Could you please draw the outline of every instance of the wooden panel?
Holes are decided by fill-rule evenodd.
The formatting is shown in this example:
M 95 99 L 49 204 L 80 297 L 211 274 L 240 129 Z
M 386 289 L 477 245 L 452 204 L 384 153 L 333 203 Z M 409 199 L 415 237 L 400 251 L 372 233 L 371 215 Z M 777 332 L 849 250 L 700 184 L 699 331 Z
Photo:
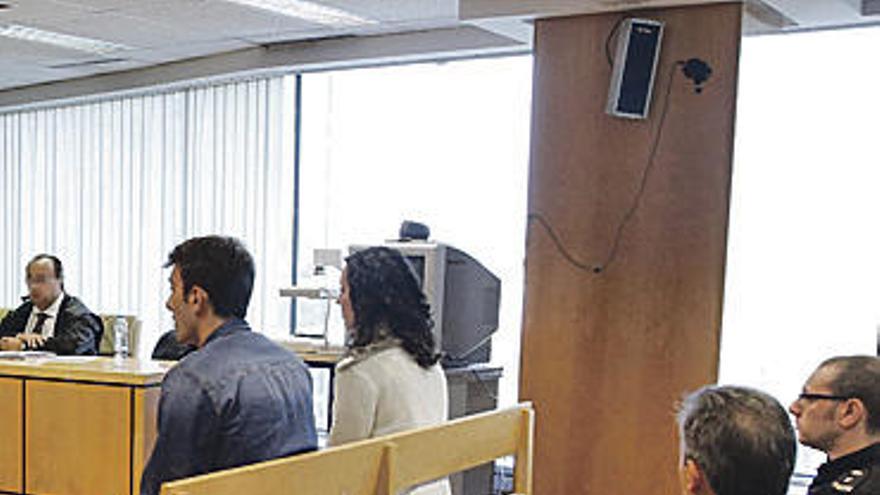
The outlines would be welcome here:
M 133 483 L 132 494 L 139 494 L 141 475 L 153 449 L 157 435 L 157 426 L 158 404 L 161 390 L 158 386 L 150 388 L 134 390 L 135 397 L 134 408 L 132 465 Z
M 533 489 L 533 452 L 535 420 L 533 410 L 527 410 L 520 418 L 521 423 L 519 431 L 515 456 L 514 484 L 513 488 L 515 493 L 532 493 Z
M 23 464 L 22 455 L 22 379 L 0 378 L 0 425 L 2 425 L 2 441 L 0 441 L 0 491 L 18 492 L 22 491 L 22 468 Z
M 111 357 L 90 357 L 86 356 L 73 360 L 64 359 L 46 360 L 0 360 L 0 375 L 17 377 L 42 378 L 56 380 L 71 380 L 146 386 L 160 384 L 167 370 L 174 366 L 176 362 L 129 359 L 117 360 Z
M 277 495 L 285 492 L 278 487 L 290 487 L 288 493 L 299 495 L 345 494 L 350 495 L 374 495 L 379 478 L 383 453 L 382 445 L 372 445 L 356 449 L 353 445 L 330 449 L 335 452 L 333 456 L 324 455 L 327 451 L 267 462 L 163 484 L 160 495 Z
M 537 417 L 534 464 L 534 489 L 537 494 L 676 493 L 677 445 L 673 420 L 674 403 L 685 391 L 716 380 L 723 285 L 740 27 L 740 4 L 722 4 L 638 12 L 638 16 L 665 21 L 666 25 L 650 117 L 637 121 L 615 118 L 604 113 L 611 70 L 605 54 L 606 41 L 622 14 L 607 14 L 536 21 L 529 212 L 544 217 L 571 256 L 585 265 L 603 265 L 611 252 L 619 226 L 634 203 L 666 103 L 668 111 L 653 166 L 649 171 L 639 206 L 622 232 L 616 257 L 604 271 L 578 270 L 562 256 L 544 226 L 531 214 L 528 230 L 520 397 L 534 402 Z M 706 60 L 713 68 L 712 76 L 699 95 L 674 63 L 694 57 Z
M 26 423 L 25 427 L 26 449 L 26 490 L 32 494 L 95 495 L 121 495 L 130 493 L 130 427 L 130 390 L 126 387 L 57 382 L 33 381 L 28 381 L 26 392 Z
M 283 493 L 302 495 L 324 495 L 334 493 L 354 495 L 372 495 L 376 493 L 395 493 L 400 489 L 448 475 L 499 457 L 516 453 L 527 459 L 531 450 L 532 412 L 528 404 L 514 408 L 471 416 L 442 425 L 414 430 L 349 444 L 318 452 L 252 465 L 163 484 L 161 495 L 275 495 Z M 518 471 L 517 488 L 526 494 L 529 473 Z M 526 461 L 520 469 L 528 470 L 531 465 Z

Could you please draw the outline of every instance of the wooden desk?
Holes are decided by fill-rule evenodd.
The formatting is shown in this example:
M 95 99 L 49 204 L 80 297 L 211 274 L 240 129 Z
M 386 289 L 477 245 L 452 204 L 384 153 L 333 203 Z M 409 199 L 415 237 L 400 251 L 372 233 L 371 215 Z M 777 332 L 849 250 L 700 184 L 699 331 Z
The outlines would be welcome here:
M 318 341 L 314 342 L 300 338 L 284 338 L 274 340 L 281 346 L 296 353 L 310 366 L 332 368 L 341 360 L 345 352 L 345 348 L 337 345 L 333 345 L 325 347 Z
M 286 338 L 275 341 L 280 345 L 299 355 L 309 368 L 326 369 L 329 375 L 328 384 L 325 423 L 323 427 L 319 421 L 316 425 L 318 429 L 325 428 L 328 432 L 332 421 L 332 406 L 334 399 L 334 386 L 336 364 L 344 357 L 345 349 L 339 346 L 324 346 L 319 343 L 314 343 L 294 338 Z
M 36 495 L 135 495 L 139 493 L 140 475 L 152 449 L 156 435 L 156 417 L 162 377 L 172 364 L 154 361 L 120 360 L 101 357 L 74 357 L 17 361 L 0 360 L 0 419 L 5 438 L 0 443 L 0 492 Z

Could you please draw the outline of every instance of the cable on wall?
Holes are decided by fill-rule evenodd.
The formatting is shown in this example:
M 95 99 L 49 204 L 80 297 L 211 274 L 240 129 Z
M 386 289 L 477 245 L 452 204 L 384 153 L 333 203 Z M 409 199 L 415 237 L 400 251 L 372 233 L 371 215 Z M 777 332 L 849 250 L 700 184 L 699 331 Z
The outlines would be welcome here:
M 527 229 L 534 223 L 543 227 L 553 242 L 556 249 L 566 262 L 578 270 L 598 275 L 607 270 L 616 259 L 619 251 L 620 242 L 626 227 L 639 209 L 641 205 L 651 172 L 655 165 L 655 160 L 665 125 L 669 107 L 669 99 L 676 69 L 682 68 L 685 76 L 694 82 L 696 93 L 700 93 L 704 83 L 708 78 L 712 71 L 707 63 L 697 58 L 692 58 L 686 61 L 681 60 L 674 62 L 670 69 L 663 99 L 663 106 L 654 138 L 650 147 L 648 157 L 642 171 L 637 190 L 630 205 L 626 210 L 616 228 L 610 249 L 602 261 L 596 264 L 585 262 L 576 258 L 565 245 L 549 220 L 542 214 L 535 212 L 527 213 Z M 608 37 L 609 41 L 613 35 L 614 29 Z

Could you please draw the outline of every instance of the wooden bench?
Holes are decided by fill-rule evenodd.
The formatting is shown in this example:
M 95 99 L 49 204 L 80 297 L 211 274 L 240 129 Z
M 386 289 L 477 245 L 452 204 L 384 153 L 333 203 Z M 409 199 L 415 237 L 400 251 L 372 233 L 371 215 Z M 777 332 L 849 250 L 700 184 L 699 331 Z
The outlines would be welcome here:
M 413 430 L 362 441 L 311 453 L 269 461 L 166 483 L 162 485 L 161 495 L 273 495 L 277 494 L 306 495 L 394 495 L 414 486 L 509 455 L 515 456 L 514 493 L 532 495 L 532 455 L 534 428 L 534 412 L 530 404 L 524 403 L 512 408 L 464 417 L 441 425 Z

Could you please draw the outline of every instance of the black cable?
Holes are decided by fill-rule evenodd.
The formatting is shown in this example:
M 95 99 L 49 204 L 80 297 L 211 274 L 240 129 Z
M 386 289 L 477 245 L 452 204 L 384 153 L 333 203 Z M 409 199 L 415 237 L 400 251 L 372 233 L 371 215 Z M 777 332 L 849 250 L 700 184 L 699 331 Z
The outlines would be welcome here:
M 631 205 L 623 216 L 621 221 L 618 225 L 612 242 L 612 246 L 604 261 L 598 265 L 593 265 L 579 261 L 565 248 L 549 221 L 544 218 L 541 214 L 532 212 L 527 215 L 527 227 L 532 221 L 536 221 L 545 228 L 558 251 L 568 263 L 580 270 L 598 274 L 607 269 L 616 258 L 618 250 L 624 229 L 640 206 L 647 184 L 649 175 L 655 163 L 655 159 L 663 131 L 668 110 L 673 78 L 677 68 L 684 65 L 684 61 L 676 61 L 672 66 L 668 78 L 667 85 L 663 100 L 663 107 L 658 124 L 658 128 L 650 149 L 647 162 L 643 170 L 638 188 Z
M 498 400 L 497 396 L 491 390 L 484 379 L 480 375 L 478 371 L 470 367 L 469 371 L 481 386 L 482 390 L 488 397 L 492 399 L 493 403 L 497 406 Z
M 534 220 L 544 227 L 560 254 L 572 265 L 583 271 L 590 271 L 598 273 L 597 271 L 597 267 L 576 260 L 568 251 L 548 221 L 539 213 L 529 213 L 527 216 L 527 224 Z
M 600 270 L 607 269 L 614 260 L 615 260 L 622 234 L 624 229 L 640 206 L 647 183 L 649 175 L 654 166 L 656 154 L 662 135 L 669 106 L 669 98 L 671 93 L 672 81 L 677 68 L 683 65 L 683 61 L 676 61 L 672 66 L 668 77 L 666 90 L 663 101 L 663 109 L 658 124 L 658 129 L 649 154 L 647 163 L 643 171 L 638 190 L 630 207 L 619 224 L 613 242 L 612 247 L 605 261 L 598 266 Z
M 479 350 L 491 339 L 493 332 L 485 336 L 477 343 L 467 350 L 461 353 L 456 355 L 442 351 L 442 358 L 445 362 L 454 367 L 463 366 L 467 366 L 467 358 L 472 354 Z

